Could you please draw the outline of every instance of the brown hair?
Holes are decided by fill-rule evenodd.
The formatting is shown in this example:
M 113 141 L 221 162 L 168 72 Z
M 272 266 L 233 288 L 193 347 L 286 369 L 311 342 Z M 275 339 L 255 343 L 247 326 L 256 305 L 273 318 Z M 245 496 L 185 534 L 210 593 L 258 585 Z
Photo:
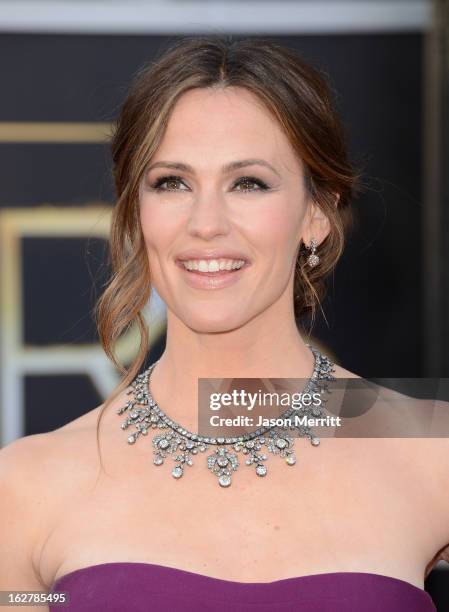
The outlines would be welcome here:
M 278 121 L 304 166 L 306 190 L 330 221 L 331 231 L 317 249 L 321 262 L 314 268 L 306 266 L 308 251 L 302 242 L 299 248 L 294 281 L 295 317 L 311 312 L 313 322 L 316 308 L 325 294 L 325 278 L 334 268 L 343 251 L 346 233 L 353 219 L 350 204 L 359 177 L 348 160 L 343 126 L 332 104 L 330 88 L 321 73 L 306 63 L 295 51 L 265 39 L 249 39 L 233 41 L 229 36 L 184 37 L 173 44 L 158 60 L 147 65 L 137 73 L 118 117 L 112 141 L 113 168 L 117 200 L 112 216 L 110 247 L 113 276 L 96 306 L 97 327 L 104 351 L 125 377 L 101 409 L 97 425 L 97 442 L 100 420 L 106 406 L 131 383 L 142 367 L 149 350 L 149 333 L 141 312 L 150 297 L 151 277 L 138 211 L 138 188 L 147 164 L 157 149 L 175 104 L 182 94 L 194 88 L 238 86 L 245 88 L 257 96 Z M 119 363 L 113 352 L 115 341 L 134 324 L 138 325 L 141 341 L 137 356 L 128 368 Z

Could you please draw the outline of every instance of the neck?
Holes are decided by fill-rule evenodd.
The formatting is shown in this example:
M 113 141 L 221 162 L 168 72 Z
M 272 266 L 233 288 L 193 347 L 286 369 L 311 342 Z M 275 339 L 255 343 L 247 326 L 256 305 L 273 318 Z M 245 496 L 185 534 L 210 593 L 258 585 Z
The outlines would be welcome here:
M 150 383 L 152 395 L 162 410 L 171 418 L 189 430 L 196 430 L 198 417 L 198 378 L 310 378 L 314 365 L 314 357 L 300 333 L 295 322 L 293 312 L 280 312 L 280 308 L 271 308 L 239 328 L 221 333 L 199 333 L 189 328 L 168 310 L 166 341 L 166 348 L 152 374 Z

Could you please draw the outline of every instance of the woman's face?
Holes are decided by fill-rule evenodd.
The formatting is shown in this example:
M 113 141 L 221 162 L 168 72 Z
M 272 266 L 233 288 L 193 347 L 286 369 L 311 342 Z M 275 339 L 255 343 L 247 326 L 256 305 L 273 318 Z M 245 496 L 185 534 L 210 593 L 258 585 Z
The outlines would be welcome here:
M 140 217 L 148 254 L 152 283 L 167 306 L 185 325 L 198 332 L 222 332 L 236 329 L 282 300 L 292 307 L 294 266 L 301 236 L 307 243 L 312 235 L 320 241 L 323 219 L 312 228 L 309 220 L 320 213 L 307 199 L 302 166 L 278 124 L 253 94 L 244 88 L 229 87 L 224 89 L 195 89 L 183 94 L 174 108 L 160 146 L 149 163 L 140 187 Z M 240 270 L 215 272 L 215 268 L 229 267 L 229 260 L 246 263 Z M 179 259 L 194 262 L 190 272 Z

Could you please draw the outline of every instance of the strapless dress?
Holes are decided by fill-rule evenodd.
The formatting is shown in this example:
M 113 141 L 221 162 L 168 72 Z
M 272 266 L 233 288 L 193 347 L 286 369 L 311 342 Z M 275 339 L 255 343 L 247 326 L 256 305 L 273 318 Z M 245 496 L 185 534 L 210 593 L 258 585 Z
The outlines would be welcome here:
M 110 562 L 80 568 L 59 577 L 53 584 L 49 592 L 67 592 L 69 600 L 68 604 L 49 604 L 50 612 L 178 612 L 403 612 L 437 612 L 431 596 L 422 589 L 404 580 L 379 574 L 359 572 L 337 572 L 309 575 L 278 580 L 266 583 L 258 582 L 240 582 L 216 578 L 176 568 L 143 562 Z

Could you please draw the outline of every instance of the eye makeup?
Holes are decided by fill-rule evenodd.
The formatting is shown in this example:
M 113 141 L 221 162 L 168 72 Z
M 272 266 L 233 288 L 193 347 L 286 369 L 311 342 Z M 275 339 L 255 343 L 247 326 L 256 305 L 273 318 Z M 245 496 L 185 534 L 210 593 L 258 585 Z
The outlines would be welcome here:
M 257 185 L 257 188 L 239 189 L 240 193 L 247 193 L 259 191 L 267 191 L 270 189 L 269 185 L 257 177 L 245 175 L 236 180 L 233 185 L 234 188 L 239 185 Z M 169 191 L 173 192 L 180 191 L 185 191 L 180 189 L 167 188 L 161 187 L 166 183 L 181 183 L 185 184 L 182 178 L 176 175 L 165 175 L 158 178 L 150 184 L 151 189 L 157 192 L 165 192 Z

